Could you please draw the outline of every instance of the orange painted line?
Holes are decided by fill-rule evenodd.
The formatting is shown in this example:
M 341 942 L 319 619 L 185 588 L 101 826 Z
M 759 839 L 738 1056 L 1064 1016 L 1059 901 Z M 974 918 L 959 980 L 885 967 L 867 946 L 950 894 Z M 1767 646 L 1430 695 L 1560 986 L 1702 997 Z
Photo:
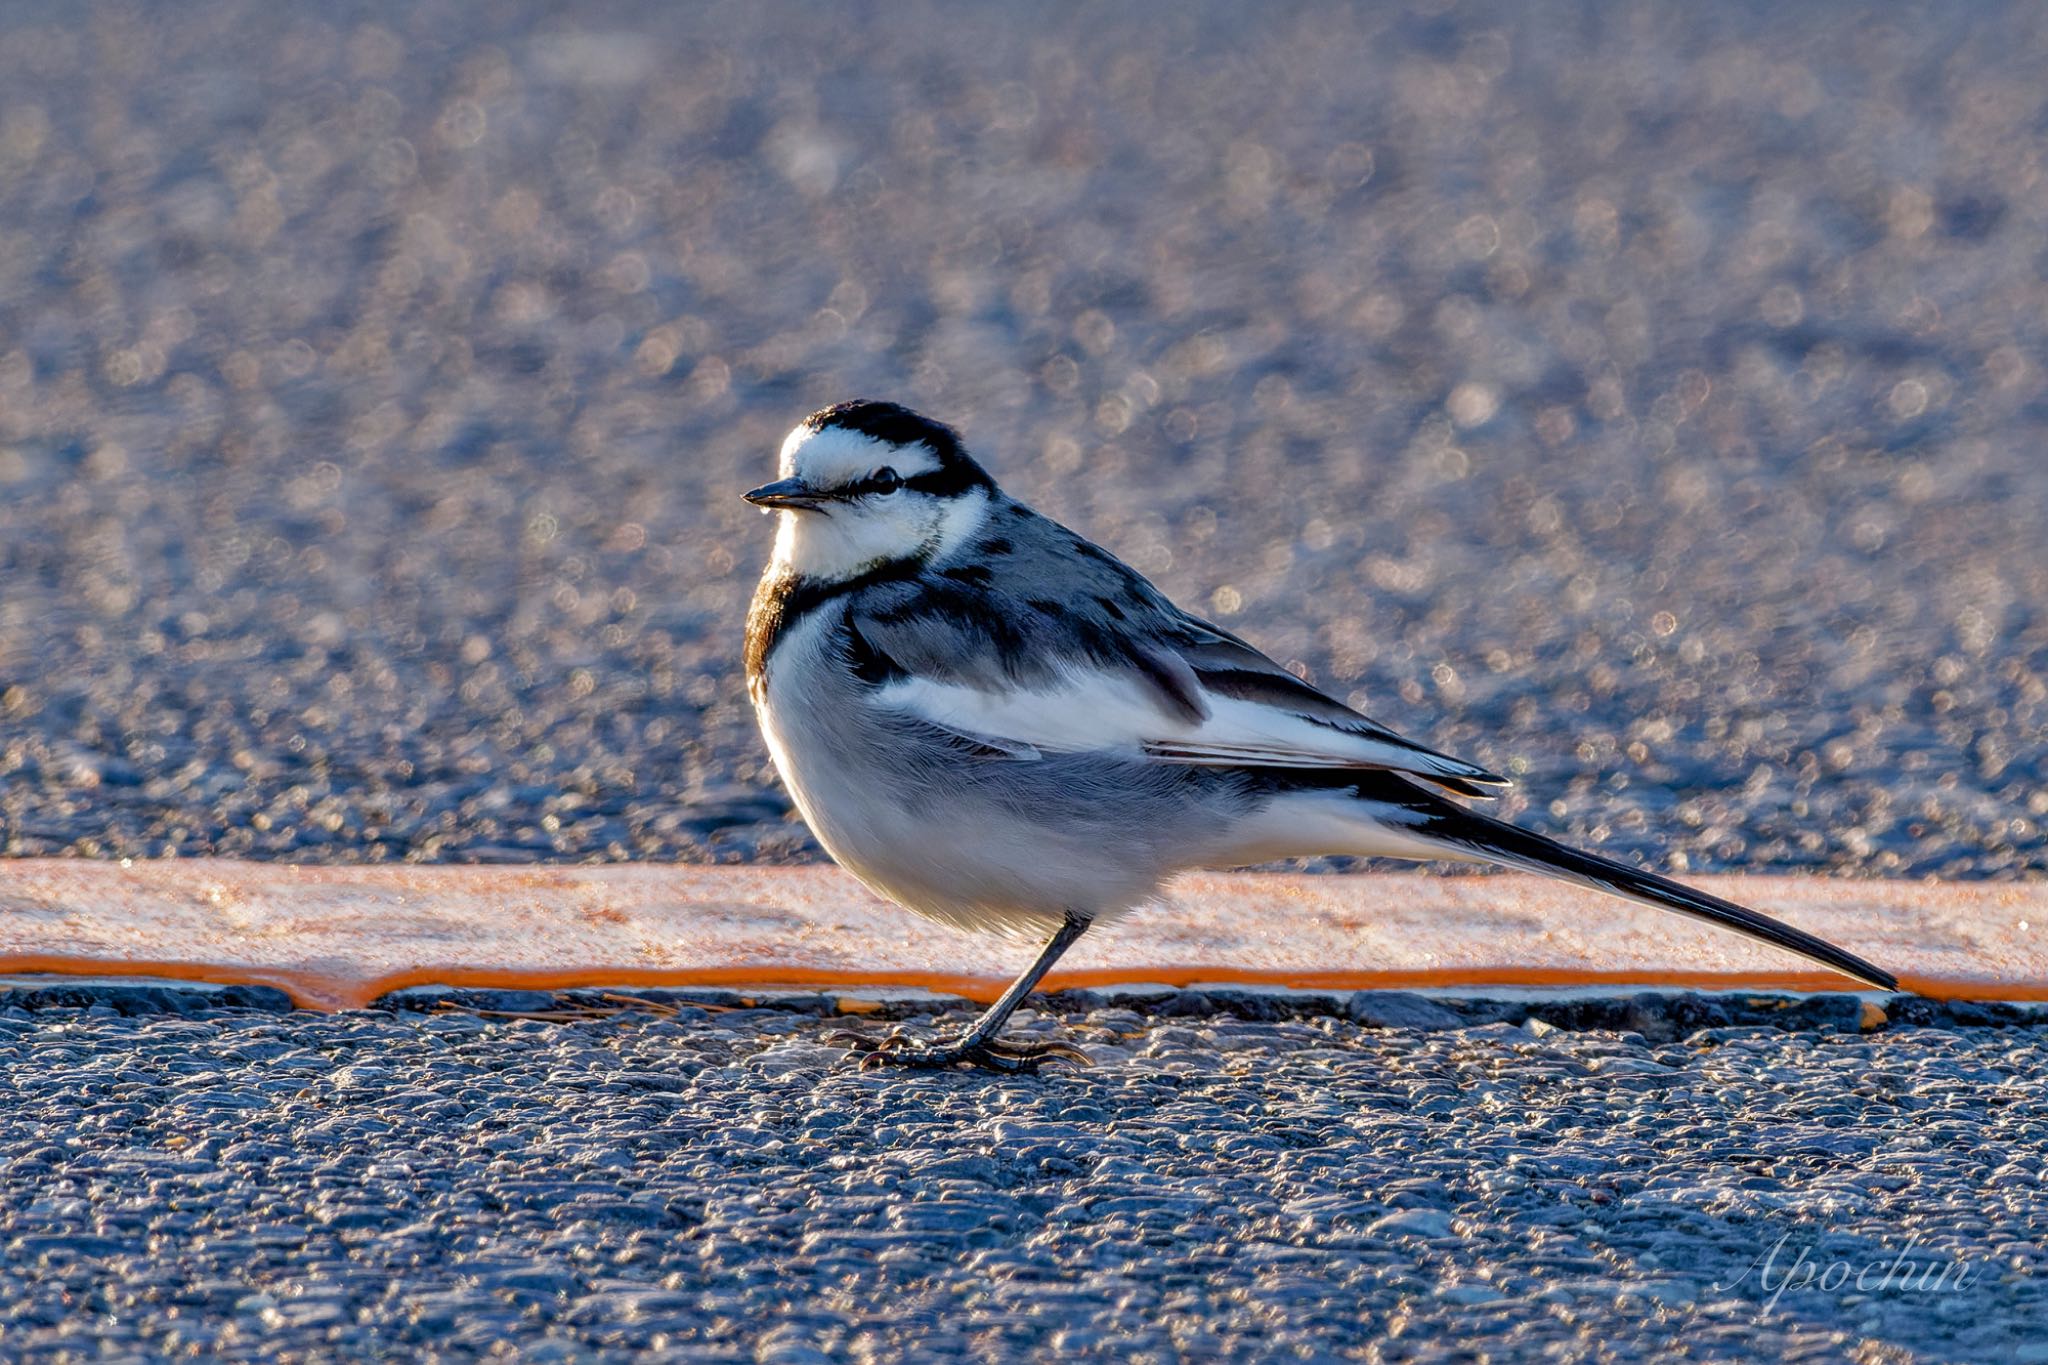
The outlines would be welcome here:
M 301 1008 L 332 1011 L 364 1008 L 394 991 L 427 986 L 545 991 L 621 988 L 802 988 L 829 991 L 920 989 L 986 1004 L 994 1001 L 1008 983 L 989 978 L 896 972 L 829 972 L 792 968 L 777 973 L 735 968 L 670 971 L 595 966 L 573 970 L 426 968 L 357 983 L 286 972 L 263 972 L 233 964 L 182 962 L 107 963 L 55 957 L 0 957 L 0 974 L 103 978 L 111 975 L 223 985 L 258 985 L 279 989 Z M 1314 991 L 1576 988 L 1593 990 L 1642 988 L 1700 992 L 1807 993 L 1870 989 L 1829 972 L 1719 973 L 1499 970 L 1294 973 L 1246 971 L 1234 968 L 1176 966 L 1048 974 L 1043 990 L 1096 989 L 1137 984 L 1176 987 L 1235 985 Z M 1945 1000 L 1992 999 L 2017 1003 L 2048 1001 L 2048 986 L 1996 987 L 1983 983 L 1924 979 L 1903 975 L 1902 992 Z
M 323 867 L 176 859 L 128 864 L 66 860 L 0 860 L 0 974 L 141 977 L 276 987 L 309 1009 L 355 1009 L 405 986 L 437 985 L 552 990 L 580 987 L 796 987 L 840 990 L 920 988 L 982 1001 L 995 998 L 1032 949 L 932 926 L 882 901 L 836 870 L 636 865 L 514 868 L 394 865 Z M 1859 984 L 1727 932 L 1534 877 L 1385 874 L 1318 878 L 1256 873 L 1196 875 L 1176 885 L 1166 903 L 1088 935 L 1046 984 L 1051 988 L 1220 983 L 1318 990 L 1648 987 L 1695 990 L 1860 990 Z M 1945 999 L 2048 1000 L 2048 883 L 1914 883 L 1771 876 L 1694 878 L 1702 888 L 1776 914 L 1899 972 L 1909 991 Z

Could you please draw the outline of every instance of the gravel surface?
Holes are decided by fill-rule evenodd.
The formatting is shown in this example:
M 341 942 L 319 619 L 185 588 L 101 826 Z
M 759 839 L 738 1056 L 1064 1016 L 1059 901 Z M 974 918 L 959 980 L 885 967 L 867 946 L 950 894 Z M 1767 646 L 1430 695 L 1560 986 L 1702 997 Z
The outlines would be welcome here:
M 1119 1007 L 1026 1016 L 1020 1025 L 1080 1043 L 1099 1065 L 1032 1079 L 853 1072 L 819 1038 L 844 1022 L 776 1010 L 694 1010 L 568 1025 L 413 1012 L 321 1016 L 218 1009 L 130 1018 L 106 1007 L 0 1012 L 0 1351 L 9 1359 L 473 1359 L 495 1351 L 531 1361 L 608 1360 L 651 1348 L 698 1359 L 791 1362 L 1046 1356 L 1116 1359 L 1649 1359 L 2043 1360 L 2048 1104 L 2035 1080 L 2048 1066 L 2043 1028 L 1916 1027 L 1871 1034 L 1739 1026 L 1640 1032 L 1524 1025 L 1377 1028 L 1338 1018 L 1158 1017 Z
M 2042 872 L 2048 793 L 2048 184 L 2040 156 L 2048 9 L 2027 3 L 1952 6 L 1515 4 L 1098 6 L 705 4 L 0 5 L 0 851 L 105 856 L 204 852 L 299 859 L 816 858 L 765 766 L 735 668 L 742 612 L 769 528 L 738 501 L 794 418 L 853 393 L 899 397 L 960 424 L 1004 481 L 1382 719 L 1524 780 L 1511 809 L 1532 825 L 1659 864 L 1997 876 Z

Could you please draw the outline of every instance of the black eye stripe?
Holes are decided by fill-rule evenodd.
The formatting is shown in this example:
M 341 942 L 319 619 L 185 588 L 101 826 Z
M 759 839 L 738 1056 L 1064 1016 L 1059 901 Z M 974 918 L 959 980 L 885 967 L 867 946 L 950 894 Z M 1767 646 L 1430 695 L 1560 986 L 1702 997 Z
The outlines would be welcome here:
M 900 489 L 940 496 L 954 496 L 985 485 L 973 472 L 956 467 L 945 467 L 908 476 L 900 475 L 891 468 L 886 467 L 844 486 L 839 491 L 839 496 L 849 498 L 878 494 Z
M 902 486 L 914 491 L 944 496 L 958 495 L 971 489 L 985 486 L 986 476 L 974 469 L 957 466 L 947 466 L 905 478 Z

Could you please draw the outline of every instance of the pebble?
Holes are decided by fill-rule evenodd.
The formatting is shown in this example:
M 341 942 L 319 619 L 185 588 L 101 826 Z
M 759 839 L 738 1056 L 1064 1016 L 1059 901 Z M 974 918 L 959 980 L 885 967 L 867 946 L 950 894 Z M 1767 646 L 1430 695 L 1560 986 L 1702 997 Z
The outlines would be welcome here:
M 1367 1229 L 1368 1233 L 1381 1236 L 1411 1236 L 1425 1238 L 1437 1238 L 1451 1236 L 1453 1229 L 1448 1215 L 1431 1210 L 1411 1210 L 1388 1215 L 1373 1222 Z

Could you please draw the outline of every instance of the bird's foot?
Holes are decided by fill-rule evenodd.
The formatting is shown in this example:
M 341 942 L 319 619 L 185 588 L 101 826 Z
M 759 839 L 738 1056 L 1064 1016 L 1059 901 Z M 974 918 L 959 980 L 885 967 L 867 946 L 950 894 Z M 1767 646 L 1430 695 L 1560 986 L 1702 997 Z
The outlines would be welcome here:
M 949 1069 L 964 1063 L 983 1069 L 1012 1074 L 1035 1074 L 1047 1061 L 1059 1061 L 1081 1066 L 1091 1065 L 1090 1058 L 1078 1048 L 1059 1042 L 1015 1043 L 991 1039 L 975 1042 L 965 1038 L 948 1042 L 922 1043 L 898 1030 L 879 1041 L 851 1031 L 840 1030 L 826 1036 L 825 1042 L 846 1045 L 850 1056 L 859 1056 L 861 1070 L 892 1066 L 922 1069 Z

